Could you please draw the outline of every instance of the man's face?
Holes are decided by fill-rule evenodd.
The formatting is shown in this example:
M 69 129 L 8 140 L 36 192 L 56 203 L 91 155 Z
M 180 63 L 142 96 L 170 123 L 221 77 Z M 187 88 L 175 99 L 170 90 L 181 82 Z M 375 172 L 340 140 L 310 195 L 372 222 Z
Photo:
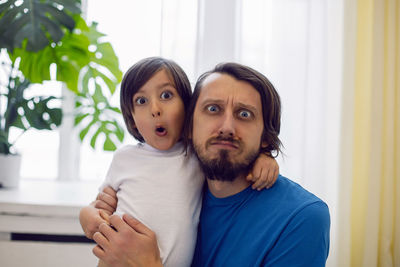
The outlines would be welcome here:
M 260 148 L 260 144 L 263 131 L 263 119 L 261 99 L 259 94 L 252 85 L 246 82 L 237 80 L 228 74 L 213 73 L 204 80 L 202 88 L 194 110 L 193 119 L 192 140 L 195 151 L 199 159 L 207 178 L 225 181 L 231 181 L 241 175 L 246 175 L 252 164 L 258 155 Z

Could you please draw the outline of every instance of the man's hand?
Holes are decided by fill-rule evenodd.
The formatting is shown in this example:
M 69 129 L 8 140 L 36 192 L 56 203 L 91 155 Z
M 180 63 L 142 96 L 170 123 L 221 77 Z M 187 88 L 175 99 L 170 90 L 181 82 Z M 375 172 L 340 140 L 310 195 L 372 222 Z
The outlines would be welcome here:
M 162 266 L 159 250 L 155 234 L 147 227 L 132 217 L 125 214 L 122 219 L 116 215 L 112 215 L 110 218 L 110 222 L 114 229 L 105 223 L 101 224 L 99 228 L 99 231 L 94 234 L 93 238 L 98 245 L 93 249 L 93 253 L 100 259 L 109 265 L 115 267 L 129 267 L 133 266 L 138 267 L 145 267 Z
M 279 172 L 279 166 L 274 158 L 261 153 L 256 160 L 250 173 L 246 178 L 249 181 L 253 182 L 252 188 L 254 189 L 261 190 L 265 188 L 270 188 L 274 184 L 277 179 Z

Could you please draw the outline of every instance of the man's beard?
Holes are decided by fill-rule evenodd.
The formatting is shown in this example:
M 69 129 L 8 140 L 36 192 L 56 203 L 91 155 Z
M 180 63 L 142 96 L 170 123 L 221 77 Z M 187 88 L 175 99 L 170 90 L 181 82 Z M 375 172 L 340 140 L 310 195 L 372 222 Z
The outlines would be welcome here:
M 252 166 L 258 155 L 258 151 L 253 151 L 248 154 L 242 162 L 236 163 L 231 162 L 229 158 L 229 152 L 223 149 L 219 151 L 219 155 L 215 158 L 207 158 L 206 154 L 200 147 L 193 143 L 193 149 L 195 154 L 199 160 L 200 165 L 206 177 L 211 180 L 226 181 L 233 182 L 238 176 L 242 175 L 246 176 L 249 172 Z

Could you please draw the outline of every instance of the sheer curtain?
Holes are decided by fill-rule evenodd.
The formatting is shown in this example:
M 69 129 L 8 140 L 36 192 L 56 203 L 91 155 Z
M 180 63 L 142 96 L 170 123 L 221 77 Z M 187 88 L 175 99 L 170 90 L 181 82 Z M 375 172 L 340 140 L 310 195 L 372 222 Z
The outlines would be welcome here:
M 343 95 L 343 101 L 348 104 L 342 107 L 347 116 L 343 120 L 344 124 L 342 136 L 346 139 L 343 143 L 342 150 L 344 171 L 341 180 L 344 190 L 340 192 L 341 203 L 340 208 L 340 231 L 342 235 L 340 239 L 340 266 L 400 266 L 400 144 L 400 27 L 400 4 L 397 0 L 381 1 L 365 1 L 361 5 L 359 1 L 346 1 L 346 24 L 350 26 L 345 34 L 345 54 L 348 62 L 345 66 L 344 89 L 349 94 Z
M 331 230 L 331 247 L 328 265 L 336 267 L 337 201 L 339 186 L 339 152 L 341 119 L 341 87 L 342 19 L 342 10 L 340 1 L 293 1 L 289 0 L 279 1 L 260 1 L 256 4 L 251 1 L 242 1 L 242 40 L 240 52 L 240 60 L 261 70 L 272 82 L 276 87 L 282 99 L 282 114 L 281 139 L 284 145 L 284 154 L 279 160 L 281 173 L 297 182 L 327 202 L 330 209 L 332 225 Z

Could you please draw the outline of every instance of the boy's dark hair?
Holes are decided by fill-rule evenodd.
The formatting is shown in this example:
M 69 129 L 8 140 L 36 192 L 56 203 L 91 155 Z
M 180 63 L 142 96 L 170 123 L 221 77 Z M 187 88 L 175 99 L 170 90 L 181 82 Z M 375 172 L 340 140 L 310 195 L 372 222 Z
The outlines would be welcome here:
M 203 74 L 199 77 L 195 86 L 192 98 L 185 118 L 184 129 L 184 141 L 187 148 L 190 144 L 189 137 L 192 131 L 193 125 L 193 113 L 204 81 L 210 74 L 215 73 L 227 74 L 240 81 L 244 81 L 250 84 L 259 92 L 262 105 L 262 109 L 264 128 L 261 142 L 265 141 L 268 145 L 267 147 L 259 149 L 261 153 L 266 153 L 274 157 L 278 156 L 282 144 L 278 137 L 280 130 L 281 106 L 280 97 L 272 84 L 264 75 L 249 67 L 236 63 L 222 63 L 217 65 L 214 69 Z
M 190 83 L 187 76 L 183 70 L 178 64 L 171 60 L 158 57 L 150 57 L 141 60 L 132 66 L 125 74 L 121 83 L 120 104 L 123 117 L 129 133 L 140 142 L 144 142 L 144 139 L 135 126 L 135 123 L 131 112 L 134 111 L 133 100 L 134 95 L 146 82 L 158 72 L 165 69 L 167 73 L 172 79 L 175 87 L 184 104 L 185 114 L 189 104 L 192 93 Z

